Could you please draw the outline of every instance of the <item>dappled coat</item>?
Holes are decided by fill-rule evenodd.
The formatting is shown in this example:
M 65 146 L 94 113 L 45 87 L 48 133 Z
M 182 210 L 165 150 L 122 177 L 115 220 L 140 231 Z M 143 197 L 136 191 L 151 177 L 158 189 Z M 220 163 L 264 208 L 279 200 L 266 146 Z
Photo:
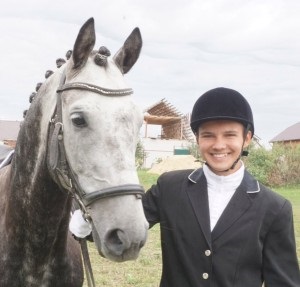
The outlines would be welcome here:
M 260 184 L 246 171 L 243 179 L 212 232 L 210 230 L 207 185 L 205 176 L 202 169 L 194 171 L 190 170 L 169 172 L 160 176 L 157 183 L 148 191 L 143 199 L 144 211 L 151 226 L 159 222 L 161 226 L 161 238 L 163 262 L 163 269 L 160 287 L 261 287 L 264 281 L 266 287 L 300 287 L 300 275 L 296 252 L 292 210 L 290 202 Z

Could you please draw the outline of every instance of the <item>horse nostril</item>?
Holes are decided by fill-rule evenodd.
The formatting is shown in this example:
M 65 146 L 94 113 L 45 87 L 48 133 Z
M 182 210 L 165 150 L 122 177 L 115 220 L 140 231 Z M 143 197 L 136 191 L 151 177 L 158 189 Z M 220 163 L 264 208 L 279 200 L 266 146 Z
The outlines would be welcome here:
M 111 229 L 105 236 L 104 245 L 105 245 L 108 252 L 113 255 L 116 256 L 122 257 L 122 262 L 126 256 L 127 260 L 132 259 L 136 259 L 139 250 L 144 246 L 146 239 L 146 234 L 143 239 L 131 238 L 130 234 L 127 233 L 121 229 Z
M 115 229 L 108 233 L 107 238 L 107 242 L 108 242 L 113 245 L 122 245 L 123 243 L 123 242 L 120 237 L 123 232 L 120 230 L 119 229 Z
M 123 254 L 125 250 L 127 250 L 130 246 L 130 242 L 124 231 L 123 231 L 119 229 L 114 229 L 109 232 L 108 233 L 105 238 L 105 244 L 109 251 L 114 254 L 119 256 Z

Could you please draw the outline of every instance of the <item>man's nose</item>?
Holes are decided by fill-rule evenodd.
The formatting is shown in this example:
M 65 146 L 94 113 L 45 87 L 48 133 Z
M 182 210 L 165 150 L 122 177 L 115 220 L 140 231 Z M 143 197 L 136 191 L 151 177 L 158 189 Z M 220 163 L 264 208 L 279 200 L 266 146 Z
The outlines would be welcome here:
M 213 148 L 216 149 L 220 150 L 226 148 L 226 144 L 225 140 L 222 137 L 218 136 L 220 137 L 215 137 L 213 145 Z

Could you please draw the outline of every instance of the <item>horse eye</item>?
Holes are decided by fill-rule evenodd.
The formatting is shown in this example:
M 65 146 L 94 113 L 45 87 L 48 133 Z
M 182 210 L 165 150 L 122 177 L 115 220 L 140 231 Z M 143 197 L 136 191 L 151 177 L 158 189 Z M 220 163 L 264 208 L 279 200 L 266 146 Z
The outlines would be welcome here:
M 71 115 L 71 119 L 74 126 L 79 127 L 83 127 L 87 126 L 87 124 L 84 117 L 82 113 L 75 113 Z

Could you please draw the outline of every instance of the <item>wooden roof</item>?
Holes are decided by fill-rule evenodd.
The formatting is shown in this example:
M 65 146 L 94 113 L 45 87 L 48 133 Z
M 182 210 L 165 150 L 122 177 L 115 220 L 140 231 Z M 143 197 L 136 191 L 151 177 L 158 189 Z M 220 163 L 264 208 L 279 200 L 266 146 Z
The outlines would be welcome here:
M 144 114 L 144 119 L 148 124 L 159 125 L 164 125 L 169 124 L 180 121 L 181 119 L 181 117 L 163 116 L 159 116 L 147 114 Z
M 177 122 L 180 122 L 183 115 L 173 106 L 168 102 L 164 99 L 162 99 L 162 100 L 153 105 L 145 110 L 144 113 L 144 120 L 149 124 L 160 125 L 164 125 Z

